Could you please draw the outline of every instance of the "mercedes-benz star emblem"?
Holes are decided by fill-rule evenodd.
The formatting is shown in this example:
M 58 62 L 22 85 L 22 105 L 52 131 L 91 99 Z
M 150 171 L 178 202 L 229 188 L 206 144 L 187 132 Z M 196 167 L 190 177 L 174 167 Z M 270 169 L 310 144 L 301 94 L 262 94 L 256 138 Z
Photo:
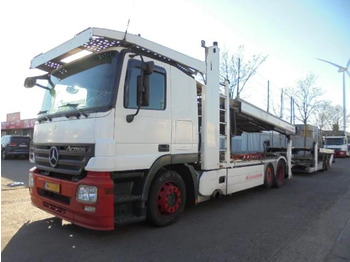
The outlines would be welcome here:
M 50 148 L 49 157 L 49 162 L 52 167 L 56 167 L 58 163 L 59 156 L 58 149 L 56 147 L 52 147 Z

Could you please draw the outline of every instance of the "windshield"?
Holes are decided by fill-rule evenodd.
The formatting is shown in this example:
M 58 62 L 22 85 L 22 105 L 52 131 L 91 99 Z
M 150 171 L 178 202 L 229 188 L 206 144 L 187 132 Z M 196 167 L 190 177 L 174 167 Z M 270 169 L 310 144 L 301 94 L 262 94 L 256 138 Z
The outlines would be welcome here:
M 342 145 L 346 144 L 344 142 L 344 138 L 326 138 L 326 145 Z
M 47 115 L 65 115 L 68 111 L 77 112 L 95 112 L 105 110 L 111 106 L 114 95 L 116 91 L 116 69 L 119 53 L 116 51 L 107 51 L 109 52 L 100 53 L 69 64 L 52 72 L 50 76 L 49 88 L 53 90 L 46 92 L 40 113 Z

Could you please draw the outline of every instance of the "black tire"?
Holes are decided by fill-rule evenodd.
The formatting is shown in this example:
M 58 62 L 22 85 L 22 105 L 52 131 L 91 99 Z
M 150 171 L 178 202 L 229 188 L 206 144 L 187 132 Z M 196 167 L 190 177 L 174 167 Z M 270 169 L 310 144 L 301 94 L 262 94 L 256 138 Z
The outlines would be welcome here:
M 270 163 L 266 166 L 264 176 L 264 187 L 267 188 L 271 188 L 273 184 L 274 176 L 274 169 L 272 164 Z
M 327 171 L 328 169 L 328 162 L 329 160 L 327 156 L 325 155 L 323 156 L 322 171 Z
M 330 168 L 330 158 L 328 154 L 326 157 L 326 170 L 329 170 Z
M 174 223 L 178 218 L 183 211 L 185 206 L 186 198 L 186 193 L 185 186 L 184 182 L 179 174 L 175 171 L 163 169 L 159 171 L 151 185 L 149 194 L 147 212 L 147 217 L 148 221 L 155 225 L 163 227 Z
M 276 174 L 275 174 L 273 182 L 273 187 L 278 188 L 282 186 L 284 182 L 286 170 L 286 166 L 285 161 L 281 160 L 279 160 L 277 164 L 276 170 Z

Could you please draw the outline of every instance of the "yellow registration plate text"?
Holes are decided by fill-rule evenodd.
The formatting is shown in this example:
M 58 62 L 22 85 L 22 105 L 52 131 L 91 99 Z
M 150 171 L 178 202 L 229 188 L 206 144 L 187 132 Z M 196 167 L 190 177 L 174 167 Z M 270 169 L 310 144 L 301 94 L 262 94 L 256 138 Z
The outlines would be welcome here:
M 45 189 L 49 191 L 56 192 L 54 193 L 59 193 L 60 191 L 60 186 L 61 185 L 50 182 L 45 182 Z

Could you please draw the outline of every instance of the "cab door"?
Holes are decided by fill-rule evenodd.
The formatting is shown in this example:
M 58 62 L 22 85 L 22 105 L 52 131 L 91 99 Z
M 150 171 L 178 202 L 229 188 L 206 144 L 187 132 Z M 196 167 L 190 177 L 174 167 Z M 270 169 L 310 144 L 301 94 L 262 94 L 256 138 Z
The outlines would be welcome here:
M 117 169 L 121 170 L 142 169 L 147 169 L 161 156 L 170 153 L 171 135 L 171 110 L 169 94 L 170 86 L 167 75 L 170 70 L 168 65 L 155 60 L 154 72 L 150 75 L 150 97 L 148 106 L 142 106 L 138 113 L 130 123 L 126 122 L 127 117 L 136 113 L 138 109 L 137 102 L 137 80 L 141 73 L 141 66 L 143 62 L 135 57 L 124 62 L 124 69 L 122 73 L 117 102 L 117 120 L 115 125 L 116 135 L 116 151 Z M 145 62 L 150 60 L 144 57 Z

